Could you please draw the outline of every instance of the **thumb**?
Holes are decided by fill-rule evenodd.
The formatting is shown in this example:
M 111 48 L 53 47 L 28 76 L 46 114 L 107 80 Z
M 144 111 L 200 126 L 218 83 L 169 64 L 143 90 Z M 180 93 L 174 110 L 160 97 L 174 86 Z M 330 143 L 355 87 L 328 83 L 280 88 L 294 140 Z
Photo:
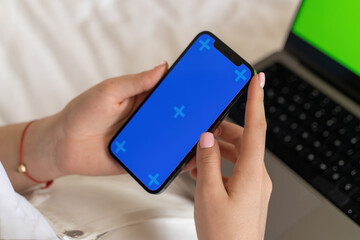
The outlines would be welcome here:
M 224 188 L 221 171 L 221 156 L 219 147 L 217 142 L 213 134 L 214 133 L 206 132 L 201 134 L 199 142 L 197 148 L 196 156 L 197 168 L 197 188 L 200 188 L 208 190 L 216 190 L 220 188 Z
M 127 75 L 120 77 L 114 78 L 107 80 L 109 88 L 108 89 L 113 95 L 117 96 L 120 100 L 134 96 L 150 90 L 152 89 L 165 73 L 167 70 L 168 66 L 166 61 L 164 61 L 152 69 L 136 74 Z

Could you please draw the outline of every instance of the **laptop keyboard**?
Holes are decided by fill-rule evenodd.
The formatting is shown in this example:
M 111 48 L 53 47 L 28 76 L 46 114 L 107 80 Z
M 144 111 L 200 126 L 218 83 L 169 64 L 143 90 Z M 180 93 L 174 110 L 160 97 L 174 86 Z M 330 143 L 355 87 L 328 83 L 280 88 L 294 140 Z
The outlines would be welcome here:
M 301 176 L 360 226 L 360 120 L 355 116 L 297 75 L 279 63 L 275 64 L 264 70 L 267 78 L 265 88 L 264 101 L 268 127 L 266 143 L 268 149 L 276 155 L 291 168 Z M 244 94 L 231 110 L 229 115 L 234 121 L 243 126 L 245 109 L 246 95 Z

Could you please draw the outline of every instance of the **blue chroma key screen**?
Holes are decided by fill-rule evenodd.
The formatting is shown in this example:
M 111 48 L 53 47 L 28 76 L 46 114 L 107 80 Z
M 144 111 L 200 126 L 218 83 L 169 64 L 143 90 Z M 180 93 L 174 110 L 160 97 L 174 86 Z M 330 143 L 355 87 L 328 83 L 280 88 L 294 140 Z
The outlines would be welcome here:
M 209 34 L 201 34 L 193 43 L 187 51 L 136 113 L 113 140 L 110 146 L 110 150 L 121 163 L 147 188 L 151 191 L 156 191 L 173 172 L 180 163 L 197 143 L 201 134 L 209 129 L 219 116 L 249 80 L 251 76 L 251 70 L 243 64 L 238 67 L 213 46 L 215 40 Z

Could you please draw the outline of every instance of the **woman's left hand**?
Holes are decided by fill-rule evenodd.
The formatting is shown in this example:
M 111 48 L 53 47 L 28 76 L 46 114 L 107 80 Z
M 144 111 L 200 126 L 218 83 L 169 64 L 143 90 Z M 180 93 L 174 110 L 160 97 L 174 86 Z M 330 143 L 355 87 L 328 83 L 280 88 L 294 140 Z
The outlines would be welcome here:
M 108 151 L 108 145 L 111 139 L 141 103 L 167 70 L 168 64 L 164 62 L 153 69 L 137 74 L 123 76 L 106 80 L 91 88 L 72 100 L 63 110 L 56 114 L 39 120 L 31 124 L 26 133 L 24 141 L 23 160 L 26 165 L 29 175 L 35 179 L 45 182 L 63 176 L 73 174 L 95 176 L 122 174 L 126 171 L 111 157 Z M 15 171 L 18 165 L 18 143 L 21 133 L 26 124 L 11 125 L 0 129 L 0 142 L 5 140 L 8 145 L 4 144 L 0 147 L 0 157 L 8 160 L 4 164 L 15 190 L 21 191 L 35 184 L 24 175 Z M 187 165 L 183 171 L 191 170 L 195 165 L 195 157 Z M 7 153 L 3 157 L 2 152 Z
M 60 113 L 55 116 L 56 142 L 54 142 L 55 152 L 54 164 L 61 173 L 65 175 L 71 174 L 90 175 L 112 175 L 125 173 L 125 170 L 112 158 L 108 152 L 108 145 L 111 139 L 115 134 L 144 99 L 148 93 L 162 77 L 167 69 L 167 65 L 165 61 L 151 70 L 136 74 L 119 77 L 106 80 L 88 90 L 71 101 Z

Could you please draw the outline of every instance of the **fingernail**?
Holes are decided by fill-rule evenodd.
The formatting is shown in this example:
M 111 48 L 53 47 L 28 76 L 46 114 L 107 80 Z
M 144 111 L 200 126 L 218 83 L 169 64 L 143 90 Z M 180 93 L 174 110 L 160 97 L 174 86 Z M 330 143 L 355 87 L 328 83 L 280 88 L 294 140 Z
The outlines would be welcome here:
M 261 88 L 264 88 L 265 84 L 265 74 L 262 72 L 260 72 L 258 76 L 259 82 Z
M 164 60 L 163 61 L 159 63 L 159 64 L 154 67 L 155 68 L 156 68 L 164 65 L 168 62 Z
M 213 134 L 209 132 L 206 132 L 201 134 L 199 144 L 200 148 L 208 148 L 213 147 L 214 143 L 214 136 Z

